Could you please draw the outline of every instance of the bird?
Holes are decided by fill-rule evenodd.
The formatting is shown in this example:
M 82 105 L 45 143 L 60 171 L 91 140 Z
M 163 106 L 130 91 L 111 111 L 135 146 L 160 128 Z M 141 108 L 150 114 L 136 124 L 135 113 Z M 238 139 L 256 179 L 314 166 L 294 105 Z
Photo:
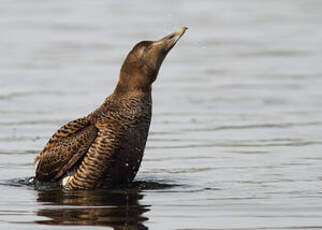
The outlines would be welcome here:
M 152 84 L 156 79 L 162 63 L 169 52 L 186 31 L 187 27 L 182 28 L 156 41 L 142 41 L 136 44 L 128 54 L 121 67 L 117 84 L 113 92 L 108 96 L 98 108 L 84 117 L 71 121 L 59 128 L 49 140 L 41 152 L 35 159 L 36 168 L 35 179 L 40 182 L 54 182 L 66 189 L 92 189 L 104 187 L 111 187 L 115 185 L 124 184 L 132 182 L 140 167 L 149 131 L 152 113 Z

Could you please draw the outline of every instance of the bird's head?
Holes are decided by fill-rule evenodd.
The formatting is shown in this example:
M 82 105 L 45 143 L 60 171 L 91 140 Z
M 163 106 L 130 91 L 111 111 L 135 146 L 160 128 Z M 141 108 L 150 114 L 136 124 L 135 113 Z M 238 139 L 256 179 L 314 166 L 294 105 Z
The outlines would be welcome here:
M 160 68 L 163 61 L 169 52 L 174 46 L 187 29 L 185 26 L 177 31 L 159 40 L 155 41 L 143 41 L 138 43 L 134 47 L 129 53 L 124 62 L 121 68 L 118 85 L 117 89 L 118 87 L 120 90 L 143 89 L 141 90 L 150 89 L 151 85 L 157 77 Z

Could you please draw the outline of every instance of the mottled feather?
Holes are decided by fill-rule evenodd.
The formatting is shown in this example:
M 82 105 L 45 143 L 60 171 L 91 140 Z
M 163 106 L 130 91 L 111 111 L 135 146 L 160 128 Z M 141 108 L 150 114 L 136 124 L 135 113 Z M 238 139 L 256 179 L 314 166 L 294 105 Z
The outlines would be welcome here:
M 39 161 L 36 171 L 36 177 L 38 180 L 45 181 L 55 180 L 59 178 L 70 169 L 74 166 L 77 161 L 82 158 L 87 151 L 90 146 L 97 135 L 97 130 L 95 126 L 91 125 L 87 118 L 81 118 L 70 122 L 63 126 L 51 137 L 43 150 L 40 154 L 35 161 Z

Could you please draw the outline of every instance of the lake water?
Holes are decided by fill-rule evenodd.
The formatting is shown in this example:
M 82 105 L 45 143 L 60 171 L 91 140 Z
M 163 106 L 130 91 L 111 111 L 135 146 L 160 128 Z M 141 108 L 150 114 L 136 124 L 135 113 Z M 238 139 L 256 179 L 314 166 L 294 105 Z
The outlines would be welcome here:
M 120 2 L 95 0 L 89 1 L 3 0 L 0 9 L 0 216 L 0 229 L 178 229 L 182 230 L 239 229 L 322 229 L 322 29 L 322 1 L 312 0 L 236 1 L 232 0 L 178 1 L 146 1 Z M 124 188 L 90 191 L 65 191 L 49 186 L 34 186 L 27 180 L 34 175 L 33 160 L 53 133 L 64 123 L 87 114 L 97 107 L 114 88 L 120 67 L 127 53 L 140 40 L 156 40 L 182 27 L 186 25 L 189 29 L 168 56 L 153 87 L 153 119 L 143 162 L 135 182 Z

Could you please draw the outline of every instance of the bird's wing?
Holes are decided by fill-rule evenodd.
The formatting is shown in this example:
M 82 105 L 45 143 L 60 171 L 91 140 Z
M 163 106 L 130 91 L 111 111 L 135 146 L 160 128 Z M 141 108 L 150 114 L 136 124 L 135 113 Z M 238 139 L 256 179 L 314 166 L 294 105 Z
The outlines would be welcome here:
M 78 162 L 85 154 L 95 139 L 97 135 L 98 130 L 95 126 L 90 124 L 89 120 L 85 117 L 70 122 L 63 126 L 52 136 L 43 150 L 35 160 L 35 162 L 39 161 L 36 171 L 36 178 L 41 181 L 58 180 L 62 176 Z
M 115 121 L 107 120 L 103 118 L 95 123 L 95 125 L 98 130 L 97 136 L 95 140 L 84 157 L 82 161 L 77 170 L 72 178 L 66 186 L 68 188 L 87 189 L 94 188 L 102 183 L 107 183 L 110 179 L 112 182 L 112 178 L 108 178 L 109 175 L 105 174 L 113 165 L 115 161 L 116 153 L 121 147 L 120 143 L 123 137 L 122 130 L 122 124 Z

